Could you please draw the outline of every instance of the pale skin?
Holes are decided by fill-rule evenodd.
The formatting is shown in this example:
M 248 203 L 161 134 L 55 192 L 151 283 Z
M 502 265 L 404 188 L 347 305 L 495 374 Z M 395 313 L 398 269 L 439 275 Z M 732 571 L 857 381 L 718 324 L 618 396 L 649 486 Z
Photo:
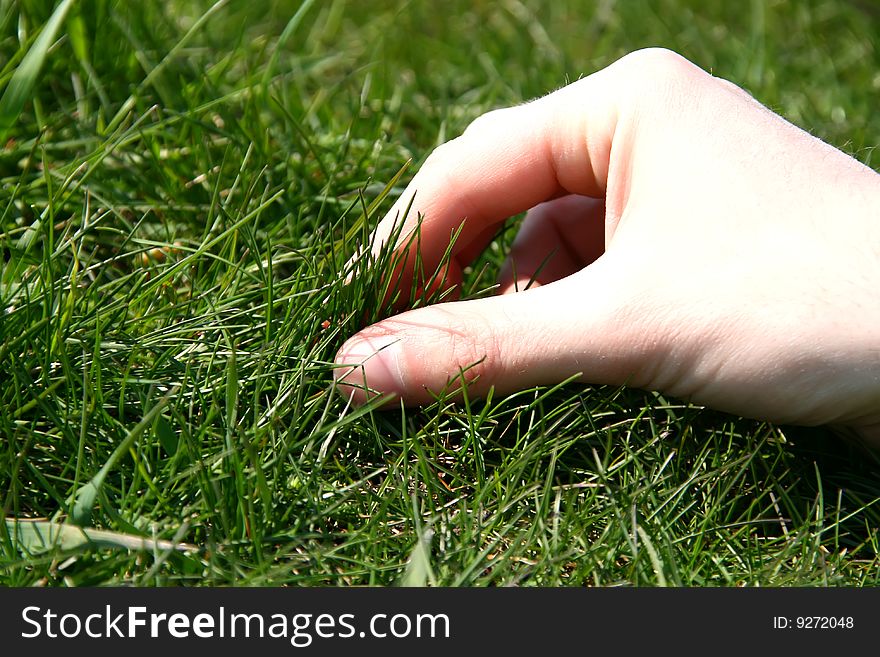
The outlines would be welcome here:
M 533 102 L 483 115 L 462 134 L 434 151 L 376 230 L 373 249 L 386 241 L 409 203 L 413 204 L 402 229 L 404 238 L 422 214 L 420 254 L 429 271 L 439 262 L 454 231 L 462 226 L 444 282 L 454 284 L 506 218 L 528 211 L 499 279 L 499 294 L 491 298 L 449 302 L 402 313 L 359 331 L 339 349 L 336 375 L 340 390 L 358 404 L 379 393 L 415 406 L 467 382 L 467 395 L 506 394 L 538 384 L 553 384 L 574 376 L 586 383 L 624 385 L 655 391 L 731 413 L 783 424 L 848 426 L 868 442 L 880 447 L 880 175 L 775 115 L 730 82 L 714 77 L 671 51 L 646 50 L 630 54 L 605 69 Z

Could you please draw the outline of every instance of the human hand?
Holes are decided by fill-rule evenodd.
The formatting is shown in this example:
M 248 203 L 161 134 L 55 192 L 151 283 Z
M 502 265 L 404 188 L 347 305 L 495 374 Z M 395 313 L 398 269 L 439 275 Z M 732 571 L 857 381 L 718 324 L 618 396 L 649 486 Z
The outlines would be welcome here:
M 445 303 L 406 312 L 363 329 L 344 344 L 337 356 L 340 390 L 361 404 L 375 392 L 400 396 L 407 405 L 429 402 L 433 394 L 466 381 L 468 394 L 507 393 L 538 384 L 552 384 L 576 375 L 584 382 L 628 385 L 658 391 L 731 413 L 783 423 L 849 425 L 880 445 L 880 175 L 778 117 L 733 84 L 714 77 L 672 52 L 650 49 L 628 55 L 607 68 L 540 99 L 479 117 L 462 135 L 434 151 L 375 232 L 374 250 L 387 241 L 408 203 L 414 201 L 396 245 L 400 248 L 422 214 L 419 254 L 429 272 L 440 262 L 453 232 L 461 225 L 446 275 L 453 284 L 506 218 L 529 209 L 500 277 L 500 296 Z

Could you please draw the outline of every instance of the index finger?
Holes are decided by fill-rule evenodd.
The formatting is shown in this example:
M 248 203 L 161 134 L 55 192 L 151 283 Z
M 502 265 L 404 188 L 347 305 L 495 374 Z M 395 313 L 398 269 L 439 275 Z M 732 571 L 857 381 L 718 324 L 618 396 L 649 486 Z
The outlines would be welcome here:
M 565 194 L 603 197 L 606 190 L 612 141 L 618 116 L 612 66 L 551 94 L 523 105 L 489 112 L 473 122 L 461 136 L 437 147 L 377 228 L 371 241 L 374 254 L 395 234 L 398 247 L 408 242 L 420 220 L 419 255 L 430 271 L 436 267 L 447 248 L 452 234 L 462 228 L 452 251 L 453 257 L 473 250 L 472 246 L 504 220 L 553 197 Z

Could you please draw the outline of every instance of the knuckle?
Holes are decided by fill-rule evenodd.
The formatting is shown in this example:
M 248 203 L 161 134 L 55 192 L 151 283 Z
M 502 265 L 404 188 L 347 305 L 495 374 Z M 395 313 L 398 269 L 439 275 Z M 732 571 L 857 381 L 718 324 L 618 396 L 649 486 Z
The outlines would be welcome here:
M 648 73 L 653 76 L 668 77 L 674 77 L 682 74 L 695 67 L 690 61 L 672 50 L 661 48 L 646 48 L 630 53 L 619 60 L 620 65 L 640 74 Z
M 501 108 L 488 111 L 472 120 L 463 133 L 464 136 L 477 136 L 504 123 L 506 119 L 510 114 L 511 108 Z
M 649 102 L 656 99 L 668 100 L 670 96 L 679 96 L 691 93 L 695 83 L 707 74 L 697 66 L 679 54 L 665 48 L 650 48 L 633 52 L 618 60 L 617 65 L 623 82 L 624 92 L 640 103 Z
M 423 168 L 431 170 L 443 169 L 448 164 L 454 162 L 459 138 L 455 138 L 436 147 L 429 155 L 424 163 Z
M 494 327 L 488 322 L 478 316 L 464 318 L 448 315 L 443 325 L 442 347 L 448 355 L 446 376 L 450 383 L 458 381 L 469 385 L 478 381 L 481 388 L 490 386 L 493 382 L 493 374 L 499 359 L 499 348 Z M 447 314 L 444 310 L 437 308 L 439 312 Z
M 517 106 L 492 110 L 477 117 L 469 123 L 462 134 L 436 147 L 424 162 L 423 167 L 435 171 L 441 171 L 455 168 L 460 162 L 463 154 L 477 141 L 495 138 L 499 133 L 509 129 Z

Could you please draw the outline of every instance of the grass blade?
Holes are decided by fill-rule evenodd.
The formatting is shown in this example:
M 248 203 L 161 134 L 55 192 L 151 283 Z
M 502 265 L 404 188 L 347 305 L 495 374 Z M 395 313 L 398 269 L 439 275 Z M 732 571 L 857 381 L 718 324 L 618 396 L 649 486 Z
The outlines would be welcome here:
M 282 32 L 277 42 L 269 63 L 265 69 L 262 81 L 262 86 L 265 91 L 277 65 L 277 61 L 281 50 L 290 38 L 293 36 L 305 15 L 314 3 L 314 0 L 304 0 L 304 1 L 289 21 Z
M 436 579 L 430 561 L 430 545 L 433 534 L 430 529 L 426 529 L 419 537 L 413 549 L 400 583 L 401 587 L 424 587 L 430 585 L 436 585 Z
M 188 544 L 148 538 L 130 534 L 86 528 L 43 520 L 6 519 L 6 530 L 13 543 L 21 552 L 32 555 L 57 549 L 70 550 L 94 547 L 136 550 L 172 550 L 190 552 L 198 550 L 196 546 Z
M 39 73 L 46 59 L 48 51 L 60 26 L 75 0 L 63 0 L 56 8 L 40 34 L 13 75 L 0 100 L 0 143 L 4 142 L 10 130 L 17 120 L 23 109 L 25 104 L 30 97 L 36 84 Z
M 130 448 L 147 427 L 151 426 L 155 419 L 177 391 L 176 385 L 160 400 L 128 434 L 122 441 L 98 473 L 88 482 L 78 489 L 74 497 L 74 503 L 70 518 L 75 525 L 84 526 L 90 524 L 92 511 L 98 494 L 107 475 Z
M 108 134 L 114 131 L 134 106 L 137 99 L 137 93 L 151 85 L 154 81 L 180 53 L 193 37 L 204 25 L 209 19 L 227 5 L 229 0 L 217 0 L 207 11 L 198 18 L 180 40 L 146 76 L 140 84 L 137 91 L 129 96 L 108 124 L 106 130 Z

